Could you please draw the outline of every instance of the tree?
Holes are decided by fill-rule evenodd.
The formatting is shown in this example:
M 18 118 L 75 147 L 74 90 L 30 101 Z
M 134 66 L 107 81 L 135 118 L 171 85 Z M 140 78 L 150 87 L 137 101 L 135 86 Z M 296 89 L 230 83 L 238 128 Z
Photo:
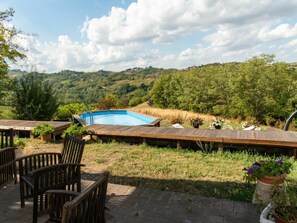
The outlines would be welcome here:
M 14 12 L 15 11 L 11 8 L 8 10 L 4 11 L 0 11 L 0 98 L 1 100 L 3 96 L 3 92 L 6 88 L 8 86 L 9 80 L 7 73 L 9 66 L 8 61 L 15 63 L 18 59 L 22 59 L 26 57 L 23 53 L 20 52 L 20 46 L 16 43 L 14 42 L 16 36 L 18 32 L 17 31 L 14 27 L 10 28 L 5 27 L 5 22 L 6 22 L 10 21 L 13 16 Z
M 27 120 L 50 120 L 56 111 L 58 107 L 57 98 L 53 89 L 52 85 L 44 81 L 42 77 L 37 75 L 36 73 L 28 73 L 30 74 L 25 74 L 19 78 L 15 80 L 14 85 L 14 113 L 18 119 Z

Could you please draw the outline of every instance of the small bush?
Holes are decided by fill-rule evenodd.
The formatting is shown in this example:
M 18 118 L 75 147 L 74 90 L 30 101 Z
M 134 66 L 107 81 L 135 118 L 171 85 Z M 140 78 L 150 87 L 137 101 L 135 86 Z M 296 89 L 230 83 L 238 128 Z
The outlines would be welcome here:
M 107 99 L 101 99 L 103 100 L 99 100 L 97 104 L 97 108 L 100 110 L 108 110 L 114 108 L 116 108 L 117 107 L 115 102 L 111 100 Z
M 129 106 L 132 107 L 136 106 L 144 102 L 143 98 L 139 97 L 135 97 L 131 99 L 129 103 Z
M 18 147 L 23 149 L 25 147 L 26 143 L 26 142 L 20 139 L 15 139 L 14 142 L 14 146 Z
M 63 120 L 68 120 L 72 118 L 72 115 L 81 113 L 90 109 L 84 104 L 78 103 L 72 103 L 70 104 L 59 106 L 57 110 L 54 115 L 54 119 Z
M 129 99 L 121 99 L 119 102 L 117 107 L 120 108 L 127 108 L 129 105 L 129 101 L 130 103 Z
M 87 126 L 81 126 L 77 123 L 78 124 L 71 124 L 70 127 L 69 127 L 63 132 L 62 137 L 63 139 L 66 135 L 67 134 L 68 134 L 72 136 L 76 137 L 83 134 L 87 130 Z
M 40 137 L 38 136 L 42 136 L 53 133 L 54 131 L 54 127 L 53 125 L 45 124 L 41 124 L 43 125 L 38 125 L 33 128 L 32 132 L 34 135 Z

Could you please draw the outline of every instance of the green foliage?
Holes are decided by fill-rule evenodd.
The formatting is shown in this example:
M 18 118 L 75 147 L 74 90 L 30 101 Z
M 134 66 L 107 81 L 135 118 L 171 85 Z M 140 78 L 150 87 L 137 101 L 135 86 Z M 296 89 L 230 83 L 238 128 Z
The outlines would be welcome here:
M 20 139 L 14 139 L 14 146 L 20 148 L 24 149 L 23 148 L 25 147 L 26 143 L 24 140 Z
M 265 176 L 280 176 L 283 174 L 289 174 L 291 171 L 293 167 L 293 162 L 289 159 L 284 160 L 282 156 L 280 159 L 276 160 L 273 158 L 257 161 L 259 162 L 254 162 L 251 166 L 243 169 L 244 173 L 244 179 L 249 182 L 255 181 L 259 178 Z
M 36 136 L 42 136 L 53 133 L 54 131 L 54 126 L 52 125 L 46 124 L 43 124 L 35 126 L 32 130 L 32 133 Z
M 50 120 L 58 107 L 57 98 L 51 84 L 44 81 L 42 77 L 34 73 L 26 74 L 15 80 L 14 85 L 14 94 L 13 101 L 15 106 L 14 111 L 15 114 L 18 119 L 27 120 Z
M 14 14 L 14 10 L 11 8 L 8 10 L 4 11 L 0 11 L 0 100 L 1 100 L 5 92 L 3 91 L 8 88 L 10 81 L 7 75 L 7 73 L 9 66 L 8 61 L 15 63 L 18 59 L 22 59 L 26 57 L 23 53 L 20 52 L 20 46 L 11 40 L 13 40 L 14 39 L 18 32 L 17 31 L 14 27 L 10 28 L 5 26 L 6 22 L 10 21 Z
M 117 106 L 117 108 L 127 108 L 128 107 L 130 102 L 129 99 L 125 98 L 122 98 L 122 99 L 118 101 Z
M 88 106 L 84 105 L 86 104 L 78 103 L 73 103 L 65 105 L 60 105 L 54 115 L 54 119 L 63 120 L 69 119 L 68 120 L 72 118 L 72 115 L 82 113 L 85 111 L 89 110 Z
M 62 137 L 63 139 L 66 135 L 67 134 L 68 134 L 72 136 L 76 137 L 82 134 L 87 130 L 87 126 L 82 126 L 77 123 L 78 124 L 71 124 L 70 127 L 69 127 L 63 132 Z
M 145 102 L 144 98 L 139 97 L 135 97 L 131 99 L 129 103 L 129 106 L 132 107 L 133 107 L 144 102 Z
M 289 222 L 297 222 L 297 196 L 294 190 L 292 192 L 290 187 L 287 187 L 286 190 L 279 186 L 275 185 L 273 189 L 272 204 L 273 202 L 273 213 Z
M 277 120 L 284 121 L 289 115 L 293 111 L 297 109 L 297 93 L 295 89 L 297 88 L 297 70 L 289 64 L 280 62 L 273 62 L 273 55 L 261 55 L 260 57 L 256 57 L 241 63 L 212 64 L 204 66 L 191 68 L 159 77 L 155 82 L 150 92 L 150 99 L 156 107 L 165 108 L 174 108 L 227 117 L 245 119 L 249 117 L 257 119 L 262 125 L 267 121 L 273 125 Z

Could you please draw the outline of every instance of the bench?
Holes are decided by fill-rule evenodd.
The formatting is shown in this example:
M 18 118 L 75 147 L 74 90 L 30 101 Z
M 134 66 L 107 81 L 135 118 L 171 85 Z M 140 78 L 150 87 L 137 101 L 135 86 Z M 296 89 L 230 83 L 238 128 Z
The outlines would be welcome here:
M 99 180 L 98 180 L 81 193 L 71 191 L 61 190 L 50 190 L 45 193 L 49 196 L 49 219 L 46 223 L 54 222 L 71 223 L 69 222 L 84 223 L 105 223 L 105 217 L 104 213 L 108 180 L 109 172 L 105 171 L 107 172 L 102 173 Z

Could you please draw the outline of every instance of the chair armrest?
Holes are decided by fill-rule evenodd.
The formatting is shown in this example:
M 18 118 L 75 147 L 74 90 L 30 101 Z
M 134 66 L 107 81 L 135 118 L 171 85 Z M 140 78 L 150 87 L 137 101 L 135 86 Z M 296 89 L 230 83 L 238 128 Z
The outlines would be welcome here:
M 64 170 L 68 168 L 72 168 L 76 167 L 81 168 L 79 167 L 84 166 L 84 164 L 74 163 L 59 163 L 61 164 L 57 164 L 40 168 L 32 171 L 28 173 L 28 175 L 33 177 L 37 175 L 41 175 L 45 173 L 45 174 L 49 172 Z
M 58 197 L 59 196 L 69 196 L 74 198 L 78 196 L 80 193 L 78 192 L 66 190 L 49 190 L 44 193 L 47 194 L 50 196 L 54 195 Z
M 50 190 L 45 192 L 45 194 L 49 196 L 49 218 L 50 216 L 49 222 L 53 221 L 54 222 L 61 222 L 61 220 L 63 212 L 63 207 L 65 203 L 70 201 L 72 200 L 80 194 L 80 193 L 72 191 L 62 190 Z
M 27 179 L 28 178 L 34 179 L 33 180 L 33 184 L 35 189 L 42 188 L 43 192 L 44 191 L 52 189 L 64 189 L 65 185 L 69 185 L 80 182 L 81 177 L 81 173 L 80 171 L 82 164 L 74 164 L 65 163 L 61 164 L 57 164 L 50 166 L 45 167 L 29 172 Z
M 61 158 L 61 153 L 47 152 L 49 153 L 41 153 L 33 154 L 17 158 L 16 160 L 16 164 L 17 162 L 19 168 L 19 172 L 20 176 L 26 175 L 30 172 L 37 169 L 48 166 L 54 165 L 59 163 Z

